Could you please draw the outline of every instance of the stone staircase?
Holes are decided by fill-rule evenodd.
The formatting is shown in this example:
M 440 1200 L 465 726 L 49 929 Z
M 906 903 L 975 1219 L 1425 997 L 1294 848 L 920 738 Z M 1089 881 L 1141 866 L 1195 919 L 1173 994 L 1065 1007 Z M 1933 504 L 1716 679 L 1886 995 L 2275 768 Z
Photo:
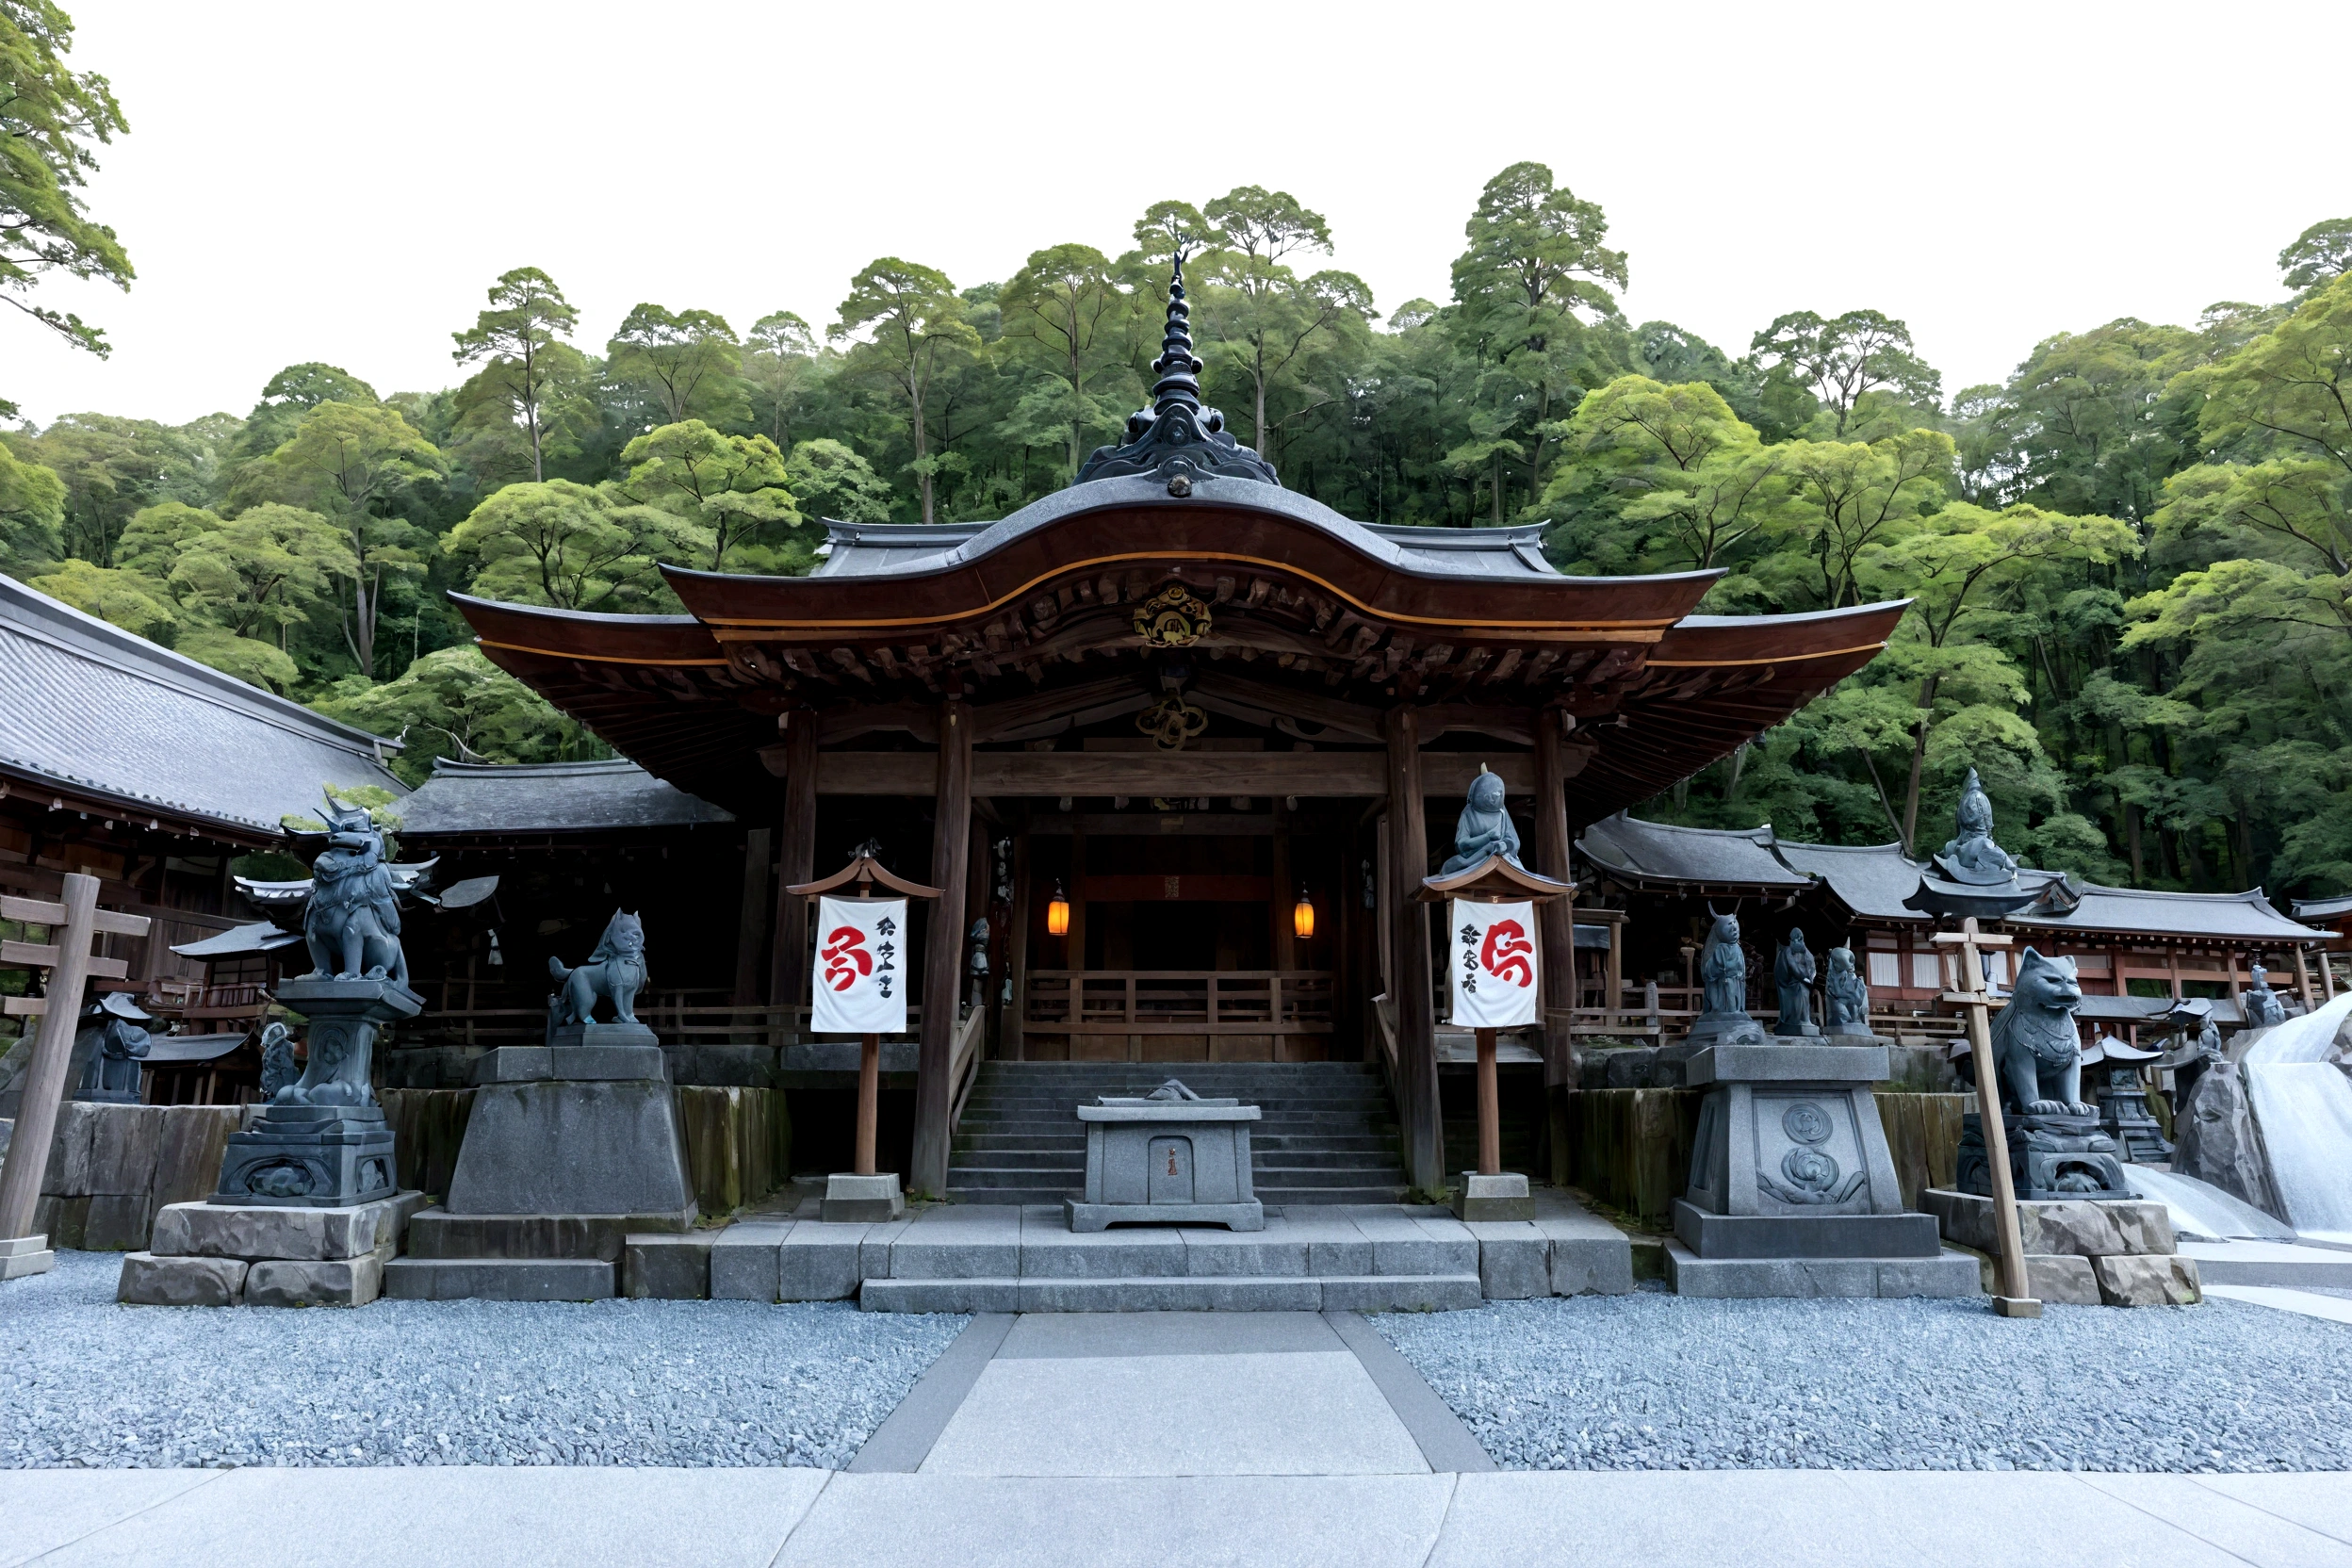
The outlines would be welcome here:
M 1254 1184 L 1258 1200 L 1271 1205 L 1396 1203 L 1406 1192 L 1396 1122 L 1386 1088 L 1370 1065 L 1352 1063 L 1025 1063 L 984 1062 L 957 1127 L 948 1183 L 951 1199 L 968 1204 L 1054 1204 L 1080 1192 L 1085 1176 L 1085 1135 L 1074 1108 L 1100 1096 L 1143 1096 L 1173 1076 L 1203 1098 L 1233 1098 L 1263 1106 L 1263 1119 L 1251 1128 Z

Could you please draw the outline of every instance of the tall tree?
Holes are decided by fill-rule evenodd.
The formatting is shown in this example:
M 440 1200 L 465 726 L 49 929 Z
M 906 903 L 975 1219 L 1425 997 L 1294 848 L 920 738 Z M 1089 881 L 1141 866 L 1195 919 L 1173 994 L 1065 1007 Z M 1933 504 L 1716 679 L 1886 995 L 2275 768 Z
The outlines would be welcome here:
M 1556 184 L 1549 167 L 1531 161 L 1511 165 L 1487 183 L 1464 229 L 1468 246 L 1452 266 L 1453 293 L 1464 315 L 1461 326 L 1476 341 L 1493 372 L 1485 376 L 1470 442 L 1456 448 L 1451 460 L 1464 473 L 1485 466 L 1491 473 L 1493 522 L 1504 519 L 1502 464 L 1515 456 L 1524 470 L 1523 489 L 1529 500 L 1540 495 L 1560 424 L 1589 383 L 1580 380 L 1583 318 L 1618 318 L 1614 291 L 1627 286 L 1626 255 L 1604 245 L 1608 225 L 1601 208 Z
M 1269 388 L 1313 344 L 1348 323 L 1360 325 L 1373 314 L 1371 291 L 1354 275 L 1329 270 L 1301 280 L 1284 258 L 1303 253 L 1331 253 L 1331 243 L 1327 221 L 1287 193 L 1246 185 L 1208 203 L 1202 214 L 1214 227 L 1204 270 L 1225 295 L 1210 320 L 1210 335 L 1249 380 L 1252 394 L 1252 441 L 1272 459 L 1267 413 Z
M 1102 367 L 1105 348 L 1117 346 L 1119 327 L 1132 307 L 1131 298 L 1119 286 L 1108 259 L 1092 247 L 1064 243 L 1033 253 L 999 296 L 1004 343 L 1025 349 L 1053 373 L 1053 384 L 1023 399 L 1014 416 L 1014 440 L 1041 429 L 1057 428 L 1066 431 L 1070 476 L 1074 477 L 1085 456 L 1087 433 L 1117 421 L 1125 412 L 1088 391 L 1089 377 Z
M 2352 270 L 2352 217 L 2320 221 L 2306 229 L 2296 240 L 2282 250 L 2278 259 L 2287 287 L 2309 291 Z
M 852 281 L 851 291 L 839 307 L 839 319 L 827 334 L 835 341 L 852 341 L 852 362 L 882 377 L 906 400 L 922 522 L 936 521 L 934 483 L 939 466 L 930 449 L 926 401 L 940 373 L 956 355 L 978 351 L 981 336 L 966 318 L 966 304 L 942 271 L 890 256 L 870 262 Z
M 509 601 L 586 611 L 640 611 L 656 607 L 667 597 L 657 564 L 691 560 L 710 548 L 708 531 L 672 512 L 638 503 L 611 485 L 592 487 L 563 480 L 508 485 L 484 500 L 449 534 L 449 554 L 477 565 L 470 591 Z
M 81 194 L 97 165 L 92 144 L 104 144 L 129 129 L 106 77 L 93 72 L 74 73 L 64 62 L 72 48 L 73 22 L 53 0 L 8 0 L 0 6 L 0 299 L 74 346 L 104 357 L 110 351 L 103 331 L 73 314 L 30 302 L 40 279 L 52 273 L 106 281 L 127 290 L 136 274 L 112 228 L 90 219 Z M 17 405 L 0 400 L 0 416 L 14 416 Z
M 567 372 L 577 375 L 578 355 L 564 359 L 563 338 L 577 326 L 578 315 L 547 272 L 527 266 L 502 274 L 487 293 L 491 308 L 479 313 L 475 326 L 453 334 L 453 357 L 460 365 L 487 361 L 481 382 L 509 407 L 529 438 L 533 481 L 545 479 L 546 428 L 542 410 L 553 383 Z
M 641 302 L 630 311 L 607 347 L 611 372 L 645 389 L 661 408 L 665 424 L 697 416 L 725 417 L 740 400 L 741 344 L 724 318 L 709 310 L 690 309 L 675 313 L 656 304 Z
M 747 337 L 743 372 L 772 442 L 780 449 L 789 449 L 792 422 L 813 394 L 818 378 L 817 346 L 808 321 L 792 311 L 776 311 L 758 319 Z
M 1908 326 L 1875 310 L 1855 310 L 1828 320 L 1810 311 L 1789 312 L 1755 335 L 1751 347 L 1771 376 L 1807 389 L 1833 414 L 1835 437 L 1845 439 L 1858 401 L 1870 391 L 1889 387 L 1913 402 L 1933 406 L 1941 399 L 1939 375 L 1915 353 Z
M 421 573 L 431 544 L 430 535 L 385 509 L 417 483 L 446 472 L 442 455 L 390 408 L 329 400 L 305 415 L 292 435 L 269 460 L 273 490 L 333 517 L 345 531 L 353 559 L 352 599 L 344 619 L 345 640 L 362 676 L 375 679 L 377 633 L 386 576 Z

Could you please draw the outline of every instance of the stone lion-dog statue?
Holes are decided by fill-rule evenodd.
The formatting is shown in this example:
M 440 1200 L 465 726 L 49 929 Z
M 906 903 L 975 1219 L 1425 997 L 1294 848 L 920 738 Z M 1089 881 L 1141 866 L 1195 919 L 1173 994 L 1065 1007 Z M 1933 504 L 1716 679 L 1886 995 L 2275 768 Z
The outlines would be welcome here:
M 566 968 L 557 957 L 549 956 L 548 971 L 560 988 L 549 998 L 549 1027 L 590 1023 L 598 996 L 612 1001 L 618 1023 L 637 1024 L 633 1009 L 634 998 L 648 981 L 643 927 L 639 915 L 616 910 L 588 960 L 577 968 Z
M 2029 946 L 2022 954 L 2008 1002 L 1992 1025 L 1990 1041 L 2003 1108 L 2016 1115 L 2094 1117 L 2098 1108 L 2082 1102 L 2081 1054 L 2074 1015 L 2082 997 L 2074 958 L 2047 958 Z

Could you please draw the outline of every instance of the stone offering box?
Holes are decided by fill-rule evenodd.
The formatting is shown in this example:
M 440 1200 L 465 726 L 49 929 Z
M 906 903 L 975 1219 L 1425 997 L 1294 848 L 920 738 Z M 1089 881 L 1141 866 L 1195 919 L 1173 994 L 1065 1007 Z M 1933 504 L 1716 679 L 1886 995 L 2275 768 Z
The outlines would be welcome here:
M 1253 1190 L 1250 1125 L 1261 1119 L 1261 1107 L 1228 1099 L 1200 1099 L 1173 1081 L 1152 1098 L 1102 1097 L 1097 1103 L 1075 1107 L 1087 1136 L 1084 1200 L 1065 1200 L 1071 1232 L 1102 1232 L 1114 1223 L 1154 1222 L 1216 1223 L 1242 1233 L 1264 1229 L 1264 1210 Z
M 2203 1298 L 2197 1261 L 2178 1255 L 2176 1238 L 2165 1205 L 2153 1200 L 2021 1200 L 2017 1203 L 2030 1295 L 2050 1304 L 2126 1306 L 2196 1304 Z M 1982 1254 L 1985 1287 L 1989 1293 L 1999 1247 L 1993 1225 L 1994 1204 L 1991 1199 L 1947 1189 L 1928 1189 L 1922 1204 L 1939 1222 L 1944 1239 Z
M 1669 1248 L 1670 1269 L 1677 1293 L 1719 1297 L 1805 1296 L 1951 1296 L 1973 1294 L 1978 1285 L 1972 1258 L 1943 1252 L 1934 1217 L 1905 1211 L 1872 1090 L 1889 1066 L 1885 1048 L 1789 1041 L 1766 1044 L 1718 1044 L 1690 1058 L 1689 1082 L 1712 1090 L 1702 1106 L 1687 1196 L 1674 1204 L 1675 1241 Z
M 386 1265 L 396 1256 L 410 1217 L 423 1205 L 423 1194 L 408 1190 L 381 1200 L 342 1207 L 235 1204 L 207 1201 L 171 1203 L 157 1212 L 148 1250 L 124 1256 L 117 1299 L 125 1304 L 189 1306 L 362 1306 L 380 1296 Z

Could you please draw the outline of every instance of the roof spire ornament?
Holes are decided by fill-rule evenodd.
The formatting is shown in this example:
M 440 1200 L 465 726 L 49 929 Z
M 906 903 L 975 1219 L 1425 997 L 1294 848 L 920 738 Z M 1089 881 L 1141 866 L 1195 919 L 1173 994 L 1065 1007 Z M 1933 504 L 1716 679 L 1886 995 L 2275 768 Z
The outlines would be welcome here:
M 1162 351 L 1151 368 L 1158 378 L 1152 388 L 1152 406 L 1129 416 L 1123 445 L 1099 447 L 1079 469 L 1077 482 L 1141 475 L 1165 479 L 1170 496 L 1189 496 L 1196 479 L 1243 479 L 1280 485 L 1274 466 L 1252 449 L 1241 446 L 1226 429 L 1222 412 L 1202 405 L 1198 376 L 1203 366 L 1194 355 L 1182 268 L 1191 247 L 1180 244 L 1174 254 Z

